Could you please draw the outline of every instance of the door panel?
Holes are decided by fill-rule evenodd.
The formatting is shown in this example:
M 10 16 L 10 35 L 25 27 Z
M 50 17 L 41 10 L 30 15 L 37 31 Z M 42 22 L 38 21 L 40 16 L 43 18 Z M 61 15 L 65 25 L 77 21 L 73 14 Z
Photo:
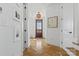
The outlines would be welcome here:
M 3 25 L 5 26 L 0 26 L 0 56 L 8 56 L 13 55 L 13 50 L 14 52 L 13 48 L 13 44 L 14 36 L 14 28 L 11 26 L 7 26 Z

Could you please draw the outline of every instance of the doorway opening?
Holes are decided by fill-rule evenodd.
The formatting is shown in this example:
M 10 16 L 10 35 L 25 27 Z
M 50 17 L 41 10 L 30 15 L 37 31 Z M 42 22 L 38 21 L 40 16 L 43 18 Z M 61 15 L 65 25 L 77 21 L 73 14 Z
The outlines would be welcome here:
M 43 21 L 41 20 L 36 20 L 36 38 L 43 38 Z

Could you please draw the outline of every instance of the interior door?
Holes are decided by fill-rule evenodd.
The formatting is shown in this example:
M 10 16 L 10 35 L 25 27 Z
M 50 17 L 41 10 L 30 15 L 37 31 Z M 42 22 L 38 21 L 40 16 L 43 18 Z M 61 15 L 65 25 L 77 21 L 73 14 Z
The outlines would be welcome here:
M 42 20 L 36 20 L 36 38 L 42 38 L 43 36 L 43 24 Z
M 73 38 L 73 4 L 63 4 L 63 11 L 62 9 L 63 13 L 62 11 L 63 15 L 62 25 L 63 35 L 63 46 L 66 47 L 72 47 L 73 45 L 72 46 Z M 67 12 L 67 10 L 68 10 L 68 11 Z

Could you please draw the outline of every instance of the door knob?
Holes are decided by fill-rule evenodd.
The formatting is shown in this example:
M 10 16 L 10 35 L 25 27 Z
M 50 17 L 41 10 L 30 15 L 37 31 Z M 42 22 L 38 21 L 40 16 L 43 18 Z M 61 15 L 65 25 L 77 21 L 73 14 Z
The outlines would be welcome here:
M 73 32 L 68 32 L 71 34 Z
M 16 37 L 19 37 L 19 34 L 17 32 Z

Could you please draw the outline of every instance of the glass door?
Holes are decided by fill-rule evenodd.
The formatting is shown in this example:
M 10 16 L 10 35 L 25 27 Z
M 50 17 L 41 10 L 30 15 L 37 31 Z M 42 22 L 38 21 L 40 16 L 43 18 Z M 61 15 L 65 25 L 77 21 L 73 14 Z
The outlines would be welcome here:
M 42 20 L 36 20 L 36 38 L 42 38 L 43 36 L 43 31 L 42 33 L 43 29 L 43 24 Z

